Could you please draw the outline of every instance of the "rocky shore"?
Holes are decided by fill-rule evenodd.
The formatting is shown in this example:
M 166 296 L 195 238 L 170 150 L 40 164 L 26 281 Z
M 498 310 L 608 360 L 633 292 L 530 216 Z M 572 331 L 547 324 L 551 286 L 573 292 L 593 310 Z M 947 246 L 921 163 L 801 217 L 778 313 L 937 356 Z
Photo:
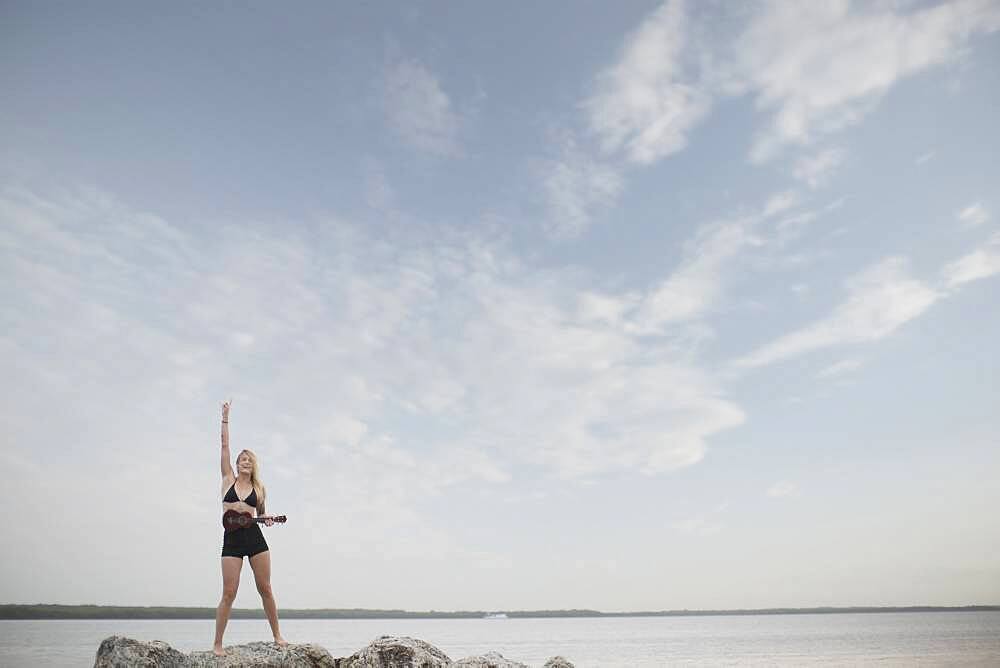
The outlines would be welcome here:
M 508 659 L 495 652 L 453 660 L 439 649 L 422 640 L 408 637 L 380 636 L 366 647 L 347 657 L 335 658 L 323 647 L 313 644 L 290 644 L 283 648 L 269 642 L 256 642 L 226 647 L 227 657 L 217 657 L 210 651 L 198 651 L 185 654 L 160 641 L 140 641 L 120 636 L 111 636 L 103 641 L 98 649 L 94 666 L 98 668 L 165 667 L 170 668 L 256 666 L 308 668 L 533 668 L 526 664 Z M 549 658 L 542 668 L 574 668 L 572 663 L 560 656 Z

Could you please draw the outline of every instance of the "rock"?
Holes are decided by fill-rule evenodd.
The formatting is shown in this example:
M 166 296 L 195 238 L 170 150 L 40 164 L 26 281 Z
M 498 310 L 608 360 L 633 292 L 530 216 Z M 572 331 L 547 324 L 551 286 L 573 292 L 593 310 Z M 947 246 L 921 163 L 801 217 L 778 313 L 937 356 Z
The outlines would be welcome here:
M 488 652 L 487 654 L 478 656 L 467 657 L 451 664 L 449 668 L 531 668 L 525 664 L 507 659 L 497 652 Z
M 424 641 L 408 637 L 397 637 L 385 635 L 377 638 L 365 648 L 346 658 L 337 660 L 337 668 L 446 668 L 453 663 L 443 651 Z
M 162 641 L 141 641 L 113 635 L 102 642 L 95 660 L 94 668 L 130 668 L 134 666 L 179 668 L 245 666 L 253 666 L 311 668 L 337 668 L 336 661 L 325 648 L 313 644 L 290 644 L 283 648 L 269 642 L 257 642 L 225 647 L 228 656 L 217 658 L 211 650 L 183 654 Z
M 547 660 L 543 667 L 544 668 L 575 668 L 573 664 L 562 656 L 554 656 Z
M 156 667 L 179 668 L 254 666 L 306 668 L 530 668 L 525 664 L 507 659 L 497 652 L 464 658 L 453 663 L 444 652 L 425 641 L 413 638 L 383 635 L 377 638 L 367 646 L 349 657 L 335 658 L 323 647 L 313 644 L 290 644 L 283 648 L 269 642 L 253 642 L 241 645 L 226 646 L 226 657 L 217 657 L 210 651 L 199 651 L 185 654 L 160 641 L 141 641 L 119 636 L 111 636 L 102 642 L 96 656 L 94 668 L 109 668 Z M 574 668 L 573 664 L 557 655 L 546 662 L 544 668 Z
M 94 664 L 95 668 L 128 668 L 133 666 L 146 667 L 157 667 L 161 666 L 173 668 L 189 665 L 187 656 L 160 641 L 140 641 L 116 635 L 105 639 L 99 647 Z
M 336 659 L 323 647 L 313 644 L 290 644 L 282 648 L 272 642 L 253 642 L 242 645 L 225 646 L 227 656 L 217 658 L 211 650 L 193 652 L 188 655 L 190 662 L 184 665 L 193 668 L 227 666 L 254 666 L 308 668 L 337 668 Z

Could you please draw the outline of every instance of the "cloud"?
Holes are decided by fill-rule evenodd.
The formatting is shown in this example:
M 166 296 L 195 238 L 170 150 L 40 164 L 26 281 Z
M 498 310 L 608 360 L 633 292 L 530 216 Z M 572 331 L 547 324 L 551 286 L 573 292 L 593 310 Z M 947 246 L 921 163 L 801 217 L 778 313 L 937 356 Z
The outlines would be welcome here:
M 966 283 L 990 277 L 1000 272 L 1000 232 L 992 236 L 988 242 L 978 249 L 945 266 L 942 273 L 949 288 L 955 288 Z
M 768 2 L 746 25 L 724 20 L 711 9 L 691 13 L 683 0 L 668 0 L 651 12 L 625 40 L 618 60 L 595 75 L 592 93 L 581 104 L 590 131 L 598 138 L 603 154 L 645 166 L 685 149 L 691 131 L 708 116 L 716 98 L 751 95 L 759 111 L 772 114 L 771 126 L 757 134 L 750 152 L 750 160 L 761 164 L 790 144 L 811 145 L 818 139 L 857 122 L 878 105 L 879 98 L 898 80 L 954 59 L 974 33 L 1000 30 L 1000 8 L 982 0 L 966 0 L 903 14 L 883 6 L 855 8 L 849 3 L 803 4 Z M 549 206 L 548 232 L 555 237 L 575 237 L 592 222 L 594 213 L 613 204 L 623 187 L 620 169 L 576 151 L 568 158 L 547 162 L 541 180 Z M 813 190 L 825 185 L 845 158 L 843 149 L 829 149 L 797 161 L 792 173 Z
M 593 223 L 595 216 L 608 209 L 616 200 L 622 189 L 623 179 L 615 168 L 591 158 L 577 148 L 573 140 L 569 139 L 564 142 L 561 158 L 546 161 L 536 169 L 537 175 L 543 186 L 547 200 L 549 214 L 546 224 L 546 230 L 552 238 L 570 238 L 578 236 Z
M 793 191 L 784 191 L 771 196 L 765 205 L 763 213 L 763 217 L 767 217 L 784 212 L 799 203 L 798 195 Z
M 762 246 L 766 242 L 758 230 L 761 223 L 788 210 L 798 202 L 798 196 L 790 190 L 770 196 L 761 212 L 731 221 L 721 221 L 701 227 L 693 238 L 685 243 L 684 256 L 679 266 L 644 296 L 629 326 L 637 332 L 645 334 L 661 333 L 672 324 L 697 319 L 706 315 L 722 296 L 725 276 L 730 264 L 738 259 L 745 249 Z
M 702 536 L 708 536 L 716 534 L 724 530 L 725 526 L 718 518 L 728 507 L 729 503 L 723 503 L 703 513 L 681 520 L 670 523 L 670 527 L 677 531 L 688 534 Z
M 798 487 L 795 483 L 787 481 L 779 481 L 773 485 L 767 490 L 766 495 L 770 497 L 783 497 L 798 494 Z
M 759 134 L 751 151 L 751 159 L 757 163 L 770 159 L 786 144 L 809 144 L 818 137 L 854 124 L 873 109 L 881 95 L 901 79 L 958 58 L 970 37 L 977 32 L 993 32 L 1000 28 L 1000 7 L 987 0 L 967 0 L 901 13 L 885 5 L 858 5 L 846 2 L 816 4 L 770 2 L 735 43 L 726 66 L 730 92 L 753 94 L 758 109 L 775 113 L 769 128 Z
M 683 149 L 687 142 L 686 135 L 710 110 L 710 96 L 692 78 L 683 61 L 686 48 L 691 48 L 687 37 L 691 30 L 683 1 L 671 0 L 653 12 L 626 41 L 620 60 L 597 76 L 594 94 L 582 104 L 588 115 L 590 128 L 600 137 L 605 153 L 623 151 L 630 162 L 648 164 Z
M 696 238 L 688 243 L 682 264 L 664 281 L 646 295 L 634 320 L 636 330 L 643 333 L 656 333 L 673 323 L 694 319 L 704 316 L 717 301 L 722 293 L 724 267 L 727 262 L 737 257 L 745 247 L 761 243 L 752 231 L 752 219 L 720 223 L 702 229 Z
M 619 61 L 596 75 L 591 95 L 581 103 L 590 131 L 599 139 L 605 158 L 598 159 L 579 149 L 573 137 L 559 139 L 561 158 L 546 161 L 538 171 L 548 205 L 547 233 L 554 238 L 576 237 L 593 222 L 594 216 L 613 205 L 623 188 L 622 170 L 608 161 L 608 157 L 623 153 L 626 161 L 645 165 L 682 149 L 686 143 L 686 133 L 707 113 L 709 97 L 688 82 L 679 59 L 684 52 L 687 23 L 684 2 L 672 0 L 653 13 L 626 41 Z
M 834 148 L 825 150 L 815 155 L 803 158 L 796 162 L 793 172 L 794 178 L 807 184 L 810 188 L 815 189 L 824 185 L 829 181 L 832 175 L 842 162 L 845 154 L 843 150 Z
M 89 386 L 87 400 L 75 403 L 86 418 L 109 426 L 83 429 L 75 422 L 58 423 L 100 441 L 98 463 L 111 466 L 134 451 L 131 436 L 165 404 L 179 429 L 159 429 L 152 447 L 203 440 L 192 426 L 209 419 L 220 398 L 235 388 L 246 434 L 235 440 L 281 466 L 285 476 L 331 475 L 326 500 L 355 520 L 373 521 L 361 488 L 380 490 L 383 510 L 393 522 L 414 519 L 405 510 L 418 500 L 467 484 L 511 485 L 518 469 L 569 479 L 621 472 L 655 475 L 699 462 L 712 435 L 741 424 L 745 416 L 712 377 L 670 342 L 646 343 L 629 323 L 641 294 L 599 291 L 576 270 L 543 270 L 524 265 L 502 243 L 476 238 L 374 242 L 363 228 L 334 219 L 276 230 L 252 220 L 205 229 L 199 236 L 96 193 L 66 200 L 6 191 L 0 199 L 4 284 L 26 288 L 5 293 L 13 312 L 4 341 L 15 350 L 32 345 L 44 329 L 45 350 L 39 354 L 19 353 L 6 396 L 11 429 L 30 432 L 36 396 L 65 397 Z M 698 252 L 725 254 L 732 241 L 724 229 L 699 242 Z M 116 418 L 125 397 L 141 397 L 148 406 Z
M 751 95 L 758 110 L 770 116 L 768 127 L 757 133 L 749 156 L 754 163 L 766 162 L 790 144 L 807 145 L 859 121 L 877 106 L 881 96 L 900 80 L 962 57 L 973 34 L 1000 30 L 1000 7 L 988 0 L 961 0 L 905 12 L 890 4 L 763 2 L 747 24 L 743 20 L 746 12 L 696 6 L 691 12 L 681 0 L 669 0 L 653 11 L 625 41 L 619 60 L 596 75 L 594 91 L 583 104 L 589 126 L 607 154 L 621 153 L 632 163 L 649 164 L 685 149 L 690 132 L 707 117 L 716 99 Z M 799 163 L 800 178 L 816 187 L 842 157 L 828 153 L 821 162 Z
M 353 443 L 330 441 L 320 447 L 319 456 L 308 466 L 297 466 L 295 479 L 302 492 L 303 522 L 311 545 L 335 545 L 349 554 L 418 559 L 458 558 L 466 552 L 454 534 L 418 511 L 415 506 L 427 498 L 438 497 L 467 483 L 507 483 L 511 476 L 493 458 L 472 448 L 436 448 L 422 454 L 398 441 L 396 436 L 384 433 L 371 435 L 361 433 Z M 396 536 L 399 540 L 387 541 L 385 536 Z
M 916 158 L 915 163 L 916 166 L 920 166 L 926 163 L 932 159 L 936 155 L 936 151 L 929 151 L 921 155 Z
M 964 224 L 971 227 L 979 226 L 987 222 L 990 217 L 989 213 L 981 202 L 977 202 L 961 210 L 957 215 L 958 220 Z
M 425 66 L 413 60 L 401 59 L 387 67 L 383 80 L 383 99 L 385 111 L 391 126 L 402 138 L 417 149 L 441 155 L 455 155 L 458 151 L 458 132 L 460 125 L 460 118 L 454 110 L 450 98 L 443 90 L 437 78 Z
M 885 337 L 907 322 L 923 313 L 941 297 L 940 293 L 921 282 L 908 276 L 906 272 L 906 259 L 899 257 L 888 257 L 847 281 L 848 298 L 834 309 L 829 316 L 766 344 L 734 362 L 737 367 L 759 367 L 827 347 L 875 341 Z
M 703 517 L 695 517 L 675 522 L 671 524 L 672 528 L 683 533 L 703 536 L 707 536 L 716 534 L 723 530 L 724 526 L 722 524 L 714 523 Z
M 640 297 L 637 293 L 633 293 L 619 296 L 602 294 L 590 291 L 582 291 L 577 298 L 577 305 L 576 316 L 581 322 L 590 323 L 603 323 L 616 327 L 621 326 L 624 321 L 626 313 L 635 307 Z
M 965 283 L 990 277 L 1000 272 L 1000 233 L 993 235 L 983 246 L 944 266 L 941 271 L 945 284 L 938 290 L 907 275 L 905 257 L 888 257 L 847 281 L 848 297 L 825 318 L 782 336 L 732 363 L 735 369 L 760 367 L 823 348 L 875 341 L 886 337 L 908 321 L 919 316 L 939 300 Z M 861 361 L 847 359 L 819 371 L 818 377 L 825 378 L 837 376 L 860 367 Z
M 551 469 L 561 478 L 583 478 L 609 471 L 631 470 L 653 475 L 700 462 L 711 435 L 742 423 L 743 411 L 727 400 L 710 376 L 688 363 L 669 346 L 642 345 L 617 318 L 632 303 L 634 296 L 601 295 L 597 319 L 593 310 L 580 311 L 580 304 L 595 304 L 593 290 L 568 289 L 565 283 L 529 274 L 525 267 L 513 268 L 504 281 L 481 280 L 475 292 L 475 302 L 490 305 L 464 326 L 462 339 L 450 346 L 459 363 L 469 365 L 467 401 L 463 405 L 471 425 L 465 439 L 471 442 L 508 443 L 504 448 L 521 459 Z
M 859 369 L 863 364 L 860 360 L 854 359 L 845 359 L 824 368 L 816 376 L 820 378 L 829 378 L 843 375 L 852 371 Z
M 396 204 L 396 193 L 389 182 L 384 169 L 380 163 L 373 159 L 367 159 L 363 161 L 364 197 L 366 204 L 373 210 L 392 220 L 400 220 L 401 214 Z

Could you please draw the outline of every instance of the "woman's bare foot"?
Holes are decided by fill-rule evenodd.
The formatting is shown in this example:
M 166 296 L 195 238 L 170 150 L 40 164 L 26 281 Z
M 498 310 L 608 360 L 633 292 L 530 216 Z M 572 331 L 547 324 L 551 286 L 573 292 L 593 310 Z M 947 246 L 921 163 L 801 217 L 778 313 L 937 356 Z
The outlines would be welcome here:
M 217 645 L 213 647 L 213 653 L 217 656 L 224 656 L 227 654 L 226 653 L 221 645 Z
M 283 638 L 281 635 L 275 637 L 274 642 L 279 646 L 284 647 L 288 645 L 288 641 Z

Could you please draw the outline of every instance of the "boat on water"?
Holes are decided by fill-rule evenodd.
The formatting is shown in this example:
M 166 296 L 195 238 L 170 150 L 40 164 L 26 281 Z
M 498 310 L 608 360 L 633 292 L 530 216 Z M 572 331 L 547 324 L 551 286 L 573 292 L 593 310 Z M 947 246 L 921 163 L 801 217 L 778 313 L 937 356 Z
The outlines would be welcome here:
M 508 617 L 506 613 L 488 613 L 484 615 L 483 619 L 507 619 Z

